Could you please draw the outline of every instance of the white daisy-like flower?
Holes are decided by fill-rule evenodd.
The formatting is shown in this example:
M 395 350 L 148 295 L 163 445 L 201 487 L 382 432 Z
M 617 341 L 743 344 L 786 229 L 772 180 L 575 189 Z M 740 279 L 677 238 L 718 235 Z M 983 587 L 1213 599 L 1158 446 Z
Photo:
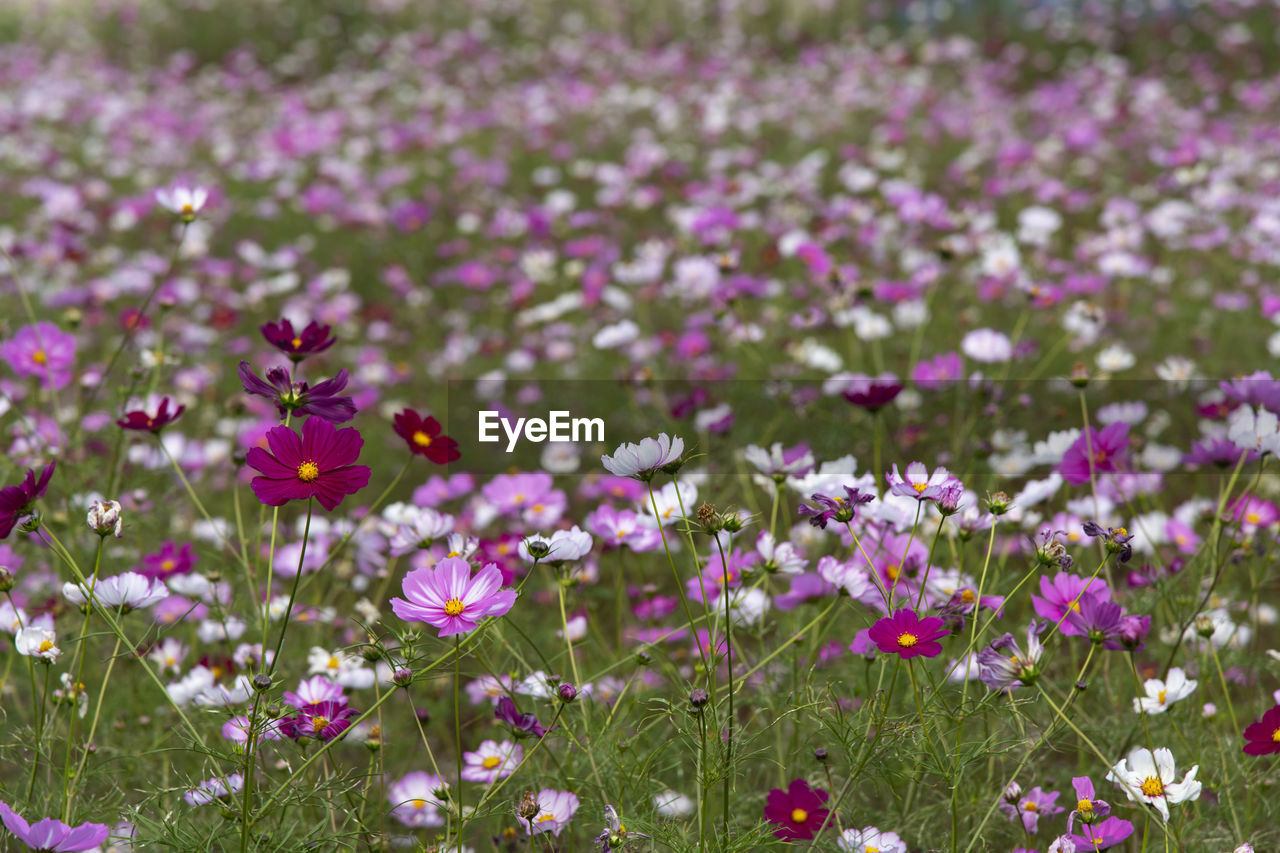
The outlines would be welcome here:
M 1134 698 L 1134 710 L 1138 713 L 1157 714 L 1164 713 L 1170 704 L 1185 698 L 1193 692 L 1199 682 L 1187 678 L 1184 670 L 1179 667 L 1173 667 L 1169 671 L 1165 680 L 1155 679 L 1147 679 L 1143 685 L 1147 696 Z
M 177 185 L 172 187 L 161 189 L 156 192 L 156 200 L 161 206 L 175 214 L 181 219 L 188 222 L 193 221 L 198 213 L 202 210 L 208 199 L 208 192 L 204 187 L 194 186 Z
M 851 853 L 864 853 L 871 850 L 875 853 L 907 853 L 908 848 L 905 842 L 894 832 L 881 830 L 870 825 L 860 830 L 851 828 L 844 831 L 837 841 L 837 846 L 843 851 Z
M 1013 354 L 1012 342 L 1008 336 L 994 329 L 982 328 L 967 333 L 962 340 L 961 348 L 965 355 L 974 361 L 982 363 L 1000 363 L 1009 361 Z
M 18 652 L 24 656 L 35 657 L 46 663 L 53 663 L 62 652 L 56 644 L 56 635 L 51 629 L 35 626 L 28 626 L 17 630 L 15 638 L 15 644 Z
M 601 456 L 601 461 L 605 468 L 616 476 L 631 477 L 647 481 L 659 470 L 679 460 L 684 451 L 684 442 L 682 438 L 661 432 L 657 438 L 646 437 L 638 444 L 624 443 L 617 448 L 612 456 L 606 454 Z
M 1106 779 L 1118 783 L 1132 802 L 1145 803 L 1154 806 L 1167 825 L 1170 816 L 1169 805 L 1198 799 L 1202 786 L 1195 778 L 1198 768 L 1198 764 L 1185 774 L 1181 782 L 1176 781 L 1175 761 L 1171 752 L 1168 748 L 1157 748 L 1153 752 L 1146 748 L 1135 748 L 1108 772 Z

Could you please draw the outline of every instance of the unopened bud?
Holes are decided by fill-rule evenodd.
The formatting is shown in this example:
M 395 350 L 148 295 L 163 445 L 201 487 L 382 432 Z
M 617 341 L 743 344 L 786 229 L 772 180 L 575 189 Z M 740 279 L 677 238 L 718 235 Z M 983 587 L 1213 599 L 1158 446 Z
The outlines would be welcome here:
M 115 538 L 120 538 L 122 533 L 122 509 L 120 504 L 114 500 L 100 501 L 95 500 L 91 505 L 87 513 L 86 519 L 89 527 L 100 536 L 105 537 L 113 534 Z
M 690 693 L 689 700 L 692 707 L 695 711 L 700 711 L 706 705 L 709 700 L 709 696 L 706 690 L 701 688 L 697 688 Z
M 578 690 L 573 684 L 566 682 L 558 686 L 556 691 L 559 698 L 562 702 L 569 703 L 575 701 L 578 696 Z
M 252 680 L 252 685 L 255 690 L 260 693 L 266 692 L 272 686 L 272 680 L 271 676 L 265 673 L 258 673 Z

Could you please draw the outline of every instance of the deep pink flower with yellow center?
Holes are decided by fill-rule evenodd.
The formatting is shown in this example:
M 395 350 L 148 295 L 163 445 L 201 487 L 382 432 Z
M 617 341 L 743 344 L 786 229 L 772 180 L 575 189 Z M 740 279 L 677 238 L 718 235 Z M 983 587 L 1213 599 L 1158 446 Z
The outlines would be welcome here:
M 395 615 L 405 621 L 424 622 L 440 629 L 439 636 L 443 637 L 471 631 L 486 617 L 503 615 L 511 609 L 517 597 L 516 591 L 500 589 L 504 578 L 495 563 L 488 563 L 473 576 L 469 563 L 460 557 L 445 557 L 434 566 L 415 569 L 407 574 L 402 585 L 405 598 L 393 598 L 390 603 Z
M 788 841 L 813 839 L 826 822 L 830 813 L 826 805 L 829 797 L 828 792 L 822 789 L 812 789 L 804 779 L 794 779 L 786 789 L 772 789 L 768 794 L 764 811 L 764 818 L 778 827 L 774 833 L 775 837 Z
M 900 608 L 891 616 L 887 616 L 877 621 L 869 630 L 868 635 L 881 652 L 896 654 L 905 659 L 921 656 L 934 657 L 941 653 L 943 647 L 936 641 L 951 632 L 944 627 L 944 620 L 937 617 L 919 617 L 914 611 L 907 608 Z
M 327 420 L 316 417 L 305 420 L 301 437 L 290 427 L 278 426 L 268 431 L 266 437 L 270 452 L 257 446 L 248 451 L 247 464 L 262 475 L 254 478 L 251 485 L 259 501 L 270 506 L 281 506 L 291 501 L 314 498 L 327 510 L 334 510 L 346 495 L 354 494 L 367 485 L 370 477 L 370 467 L 355 464 L 364 440 L 355 428 L 337 428 Z
M 445 464 L 458 460 L 461 454 L 457 449 L 457 441 L 447 436 L 441 435 L 442 427 L 434 417 L 429 416 L 424 418 L 412 409 L 406 409 L 394 416 L 393 429 L 398 435 L 405 440 L 413 454 L 424 456 L 435 464 Z
M 1246 742 L 1243 748 L 1243 752 L 1250 755 L 1265 755 L 1280 752 L 1280 703 L 1266 712 L 1257 720 L 1244 729 L 1244 737 Z

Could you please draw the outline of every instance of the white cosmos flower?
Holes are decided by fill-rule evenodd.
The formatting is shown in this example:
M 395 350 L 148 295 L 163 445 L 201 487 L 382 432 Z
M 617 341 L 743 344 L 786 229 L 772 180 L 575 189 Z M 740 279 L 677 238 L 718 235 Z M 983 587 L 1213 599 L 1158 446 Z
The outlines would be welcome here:
M 64 584 L 62 589 L 64 597 L 77 606 L 83 606 L 91 597 L 100 607 L 130 610 L 151 606 L 169 596 L 169 590 L 163 582 L 132 572 L 126 572 L 120 575 L 99 579 L 95 584 L 91 579 L 87 586 L 69 582 Z
M 667 790 L 659 794 L 653 796 L 653 802 L 655 810 L 664 817 L 685 817 L 693 813 L 696 804 L 687 796 L 671 790 Z
M 685 515 L 681 509 L 682 505 L 688 512 L 695 512 L 697 507 L 698 489 L 691 481 L 683 480 L 678 483 L 673 482 L 665 484 L 661 489 L 653 492 L 651 501 L 642 499 L 639 505 L 640 513 L 637 519 L 641 525 L 653 529 L 672 525 Z
M 1255 411 L 1252 407 L 1242 406 L 1232 413 L 1228 420 L 1227 429 L 1227 437 L 1229 441 L 1244 450 L 1254 450 L 1260 453 L 1270 453 L 1280 455 L 1280 421 L 1275 414 L 1265 409 L 1259 409 Z
M 612 456 L 602 454 L 601 461 L 604 467 L 616 476 L 631 477 L 647 481 L 659 469 L 678 461 L 684 450 L 684 442 L 682 438 L 661 432 L 657 438 L 646 437 L 638 444 L 624 443 L 617 448 Z
M 161 206 L 185 219 L 193 219 L 205 205 L 208 199 L 208 193 L 205 188 L 198 186 L 192 187 L 181 185 L 170 187 L 156 191 L 156 200 Z
M 1105 779 L 1118 783 L 1124 790 L 1130 801 L 1153 805 L 1160 813 L 1166 824 L 1169 818 L 1169 805 L 1198 799 L 1202 786 L 1195 778 L 1198 768 L 1198 764 L 1188 771 L 1181 782 L 1176 781 L 1175 761 L 1171 752 L 1168 748 L 1158 748 L 1153 752 L 1145 748 L 1136 748 L 1110 770 Z
M 580 559 L 591 551 L 593 541 L 591 535 L 575 525 L 571 530 L 557 530 L 549 537 L 534 534 L 522 540 L 518 548 L 520 556 L 528 562 L 536 562 L 544 559 L 550 562 L 569 561 Z
M 56 635 L 51 629 L 35 626 L 28 626 L 17 631 L 15 638 L 15 644 L 18 652 L 23 655 L 36 657 L 47 663 L 53 663 L 62 652 L 56 645 Z
M 1007 362 L 1012 358 L 1013 352 L 1012 342 L 1008 336 L 995 330 L 987 328 L 982 328 L 967 333 L 961 343 L 961 348 L 965 355 L 974 361 L 982 363 L 996 363 Z
M 837 841 L 837 845 L 840 850 L 852 853 L 864 853 L 864 851 L 876 851 L 876 853 L 907 853 L 908 848 L 904 841 L 894 832 L 881 830 L 871 826 L 859 830 L 851 828 L 844 831 Z
M 1179 667 L 1174 667 L 1169 670 L 1166 680 L 1149 679 L 1144 682 L 1145 697 L 1134 698 L 1134 710 L 1139 713 L 1158 714 L 1165 712 L 1169 704 L 1185 698 L 1193 692 L 1197 685 L 1197 681 L 1187 679 L 1184 670 Z

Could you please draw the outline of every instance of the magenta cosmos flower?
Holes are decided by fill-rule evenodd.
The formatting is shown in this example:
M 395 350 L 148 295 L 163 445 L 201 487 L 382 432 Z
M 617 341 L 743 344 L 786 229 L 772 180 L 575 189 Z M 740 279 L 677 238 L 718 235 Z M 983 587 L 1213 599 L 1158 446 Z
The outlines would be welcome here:
M 937 617 L 920 618 L 913 610 L 901 608 L 891 616 L 887 616 L 877 621 L 869 630 L 868 636 L 882 652 L 898 654 L 905 659 L 921 656 L 934 657 L 941 653 L 941 646 L 937 640 L 950 633 L 944 626 L 944 620 Z
M 461 454 L 457 449 L 457 441 L 447 436 L 441 435 L 442 427 L 434 417 L 428 416 L 424 418 L 412 409 L 406 409 L 394 416 L 393 428 L 397 435 L 404 439 L 413 454 L 425 456 L 431 462 L 442 465 L 458 460 Z
M 84 851 L 93 849 L 100 845 L 110 833 L 110 828 L 103 824 L 85 823 L 73 828 L 53 818 L 46 818 L 31 825 L 8 806 L 0 800 L 0 818 L 8 831 L 29 848 L 38 851 Z
M 51 462 L 43 470 L 39 478 L 36 478 L 33 470 L 29 469 L 21 483 L 14 486 L 7 486 L 0 490 L 0 539 L 7 538 L 21 517 L 29 513 L 34 502 L 44 495 L 57 463 Z
M 394 598 L 390 602 L 395 615 L 405 621 L 424 622 L 440 629 L 439 637 L 443 637 L 472 631 L 484 617 L 504 615 L 511 609 L 518 595 L 515 590 L 501 590 L 502 575 L 495 563 L 487 564 L 473 576 L 468 561 L 457 557 L 446 557 L 430 568 L 425 567 L 413 570 L 406 575 L 402 585 L 406 599 Z
M 1115 471 L 1123 460 L 1124 453 L 1129 443 L 1129 424 L 1121 422 L 1109 425 L 1100 430 L 1089 428 L 1077 438 L 1064 454 L 1059 470 L 1065 480 L 1072 485 L 1080 485 L 1091 481 L 1091 470 L 1095 473 Z
M 11 339 L 0 345 L 0 355 L 17 375 L 40 377 L 43 387 L 58 390 L 69 384 L 73 377 L 73 367 L 75 359 L 76 341 L 72 334 L 62 331 L 52 323 L 42 321 L 33 325 L 27 325 L 18 330 Z
M 1251 755 L 1265 755 L 1280 752 L 1280 703 L 1263 714 L 1262 717 L 1245 728 L 1243 734 L 1246 742 L 1243 748 L 1243 753 Z
M 170 398 L 164 396 L 158 405 L 156 413 L 152 414 L 143 409 L 129 411 L 120 419 L 116 421 L 117 425 L 123 429 L 137 431 L 147 431 L 158 434 L 163 428 L 176 421 L 185 411 L 185 405 L 178 405 L 175 409 L 170 410 Z
M 270 452 L 259 447 L 248 450 L 247 464 L 263 475 L 254 478 L 251 485 L 258 500 L 270 506 L 282 506 L 290 501 L 314 498 L 327 510 L 334 510 L 346 495 L 354 494 L 368 484 L 371 472 L 369 467 L 355 464 L 364 440 L 355 428 L 338 429 L 330 421 L 314 416 L 304 423 L 301 437 L 289 427 L 277 426 L 268 431 L 266 437 Z
M 336 341 L 336 336 L 331 336 L 331 326 L 321 324 L 313 320 L 304 329 L 296 330 L 290 320 L 282 319 L 277 322 L 268 322 L 260 327 L 260 331 L 267 342 L 278 349 L 296 363 L 311 355 L 328 350 Z
M 773 789 L 769 791 L 764 810 L 765 819 L 778 826 L 774 833 L 777 838 L 788 840 L 811 840 L 828 818 L 829 810 L 825 806 L 829 796 L 824 789 L 812 789 L 804 779 L 795 779 L 789 785 L 787 790 Z

